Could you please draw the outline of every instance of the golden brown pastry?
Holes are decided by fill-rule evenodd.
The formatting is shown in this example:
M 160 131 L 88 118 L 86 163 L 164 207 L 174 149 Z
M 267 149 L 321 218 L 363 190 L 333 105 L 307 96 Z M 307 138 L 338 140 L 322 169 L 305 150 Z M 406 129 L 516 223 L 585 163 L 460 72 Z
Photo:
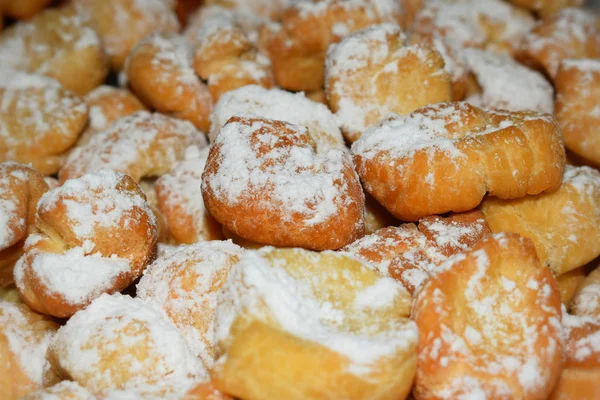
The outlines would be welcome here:
M 59 380 L 51 368 L 46 356 L 46 351 L 52 338 L 59 326 L 49 318 L 33 312 L 25 304 L 16 304 L 0 300 L 0 391 L 3 400 L 16 400 L 27 394 L 40 388 L 54 384 Z
M 31 73 L 39 73 L 55 79 L 66 88 L 82 96 L 101 84 L 108 72 L 104 51 L 99 37 L 86 14 L 79 12 L 75 6 L 68 5 L 57 8 L 53 8 L 45 10 L 28 21 L 21 21 L 6 29 L 0 36 L 0 62 L 3 69 L 13 69 Z
M 531 239 L 535 246 L 542 264 L 550 267 L 558 276 L 582 266 L 600 255 L 600 173 L 588 167 L 577 167 L 567 166 L 561 186 L 553 192 L 510 200 L 502 200 L 489 197 L 484 200 L 481 207 L 488 223 L 493 232 L 515 232 Z
M 95 298 L 106 292 L 111 293 L 123 290 L 142 274 L 143 269 L 155 258 L 158 231 L 155 217 L 145 201 L 145 197 L 140 188 L 131 177 L 111 170 L 103 170 L 98 173 L 67 181 L 60 187 L 44 194 L 38 204 L 36 220 L 37 233 L 31 234 L 25 243 L 24 256 L 19 259 L 14 272 L 15 282 L 24 301 L 34 310 L 62 318 L 67 317 L 86 306 Z
M 416 381 L 413 391 L 416 399 L 465 398 L 507 398 L 546 399 L 560 374 L 562 363 L 560 315 L 561 305 L 559 289 L 551 271 L 540 264 L 532 242 L 515 234 L 496 234 L 483 240 L 472 249 L 449 260 L 422 288 L 416 296 L 412 315 L 418 326 L 420 335 Z
M 415 368 L 416 355 L 414 351 L 417 340 L 414 323 L 407 318 L 410 307 L 410 296 L 396 281 L 379 276 L 353 257 L 335 252 L 316 253 L 300 249 L 267 249 L 247 252 L 233 269 L 220 295 L 216 318 L 216 335 L 219 359 L 212 374 L 216 388 L 226 393 L 245 399 L 404 399 L 409 394 Z
M 561 294 L 561 299 L 564 305 L 568 305 L 571 301 L 573 297 L 576 293 L 580 284 L 585 280 L 586 274 L 585 270 L 585 266 L 583 266 L 572 270 L 557 277 L 557 280 Z
M 578 315 L 584 315 L 592 317 L 600 318 L 600 268 L 596 267 L 580 284 L 569 306 L 571 313 Z
M 42 176 L 39 172 L 28 166 L 10 162 L 0 164 L 0 287 L 4 287 L 13 283 L 13 266 L 22 254 L 22 250 L 25 239 L 34 229 L 37 204 L 41 196 L 49 189 Z
M 433 105 L 419 109 L 406 116 L 393 115 L 367 130 L 352 146 L 356 168 L 366 190 L 400 220 L 413 221 L 428 215 L 471 210 L 479 204 L 486 193 L 499 198 L 511 199 L 555 189 L 560 185 L 565 162 L 565 156 L 560 130 L 551 115 L 529 112 L 484 111 L 467 103 L 453 102 Z
M 339 43 L 330 47 L 326 60 L 325 83 L 328 101 L 348 142 L 355 142 L 365 130 L 392 112 L 404 115 L 429 104 L 452 100 L 452 90 L 451 79 L 444 69 L 444 59 L 433 47 L 419 44 L 407 45 L 406 39 L 397 25 L 385 24 L 375 26 L 347 36 Z
M 104 169 L 110 169 L 128 174 L 138 182 L 144 177 L 150 177 L 159 176 L 169 171 L 176 162 L 183 159 L 186 148 L 192 145 L 203 147 L 207 144 L 203 134 L 194 128 L 191 123 L 156 113 L 141 111 L 120 119 L 106 130 L 94 134 L 90 141 L 83 146 L 75 148 L 69 155 L 60 171 L 59 176 L 61 182 Z
M 555 112 L 557 120 L 562 130 L 566 148 L 594 164 L 600 165 L 600 60 L 594 59 L 582 59 L 578 60 L 562 60 L 555 79 L 557 95 Z
M 58 171 L 68 150 L 75 142 L 86 124 L 88 110 L 82 99 L 64 88 L 55 80 L 37 75 L 26 74 L 18 72 L 4 75 L 0 79 L 0 118 L 2 129 L 0 136 L 0 161 L 12 160 L 23 163 L 31 163 L 33 167 L 43 174 L 51 175 Z
M 206 207 L 216 220 L 236 235 L 260 243 L 278 246 L 297 247 L 320 250 L 341 248 L 364 234 L 364 196 L 350 157 L 345 151 L 336 149 L 321 150 L 305 127 L 269 119 L 235 116 L 221 129 L 211 148 L 203 175 L 202 191 Z

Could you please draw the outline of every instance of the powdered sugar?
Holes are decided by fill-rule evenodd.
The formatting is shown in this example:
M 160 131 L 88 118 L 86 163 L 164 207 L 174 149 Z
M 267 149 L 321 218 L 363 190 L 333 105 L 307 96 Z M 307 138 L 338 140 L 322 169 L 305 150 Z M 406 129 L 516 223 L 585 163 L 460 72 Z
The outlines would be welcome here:
M 597 196 L 600 192 L 600 172 L 592 168 L 585 166 L 576 167 L 570 165 L 566 165 L 563 177 L 563 184 L 570 185 L 580 193 L 590 196 Z

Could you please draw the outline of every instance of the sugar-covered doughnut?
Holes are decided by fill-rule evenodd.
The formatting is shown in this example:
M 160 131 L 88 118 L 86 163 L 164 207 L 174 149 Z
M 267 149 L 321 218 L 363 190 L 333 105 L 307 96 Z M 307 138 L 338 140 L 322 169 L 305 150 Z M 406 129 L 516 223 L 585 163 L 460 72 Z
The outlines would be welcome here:
M 331 252 L 316 253 L 300 249 L 267 249 L 247 252 L 232 270 L 219 298 L 216 319 L 216 335 L 219 358 L 212 374 L 216 388 L 239 398 L 313 399 L 404 399 L 409 393 L 415 368 L 415 348 L 417 340 L 414 323 L 407 318 L 410 307 L 410 297 L 400 284 L 389 278 L 381 277 L 357 260 L 341 253 Z
M 156 219 L 146 202 L 140 188 L 131 177 L 109 170 L 103 170 L 98 173 L 67 181 L 60 187 L 44 194 L 39 201 L 36 219 L 37 233 L 30 235 L 25 243 L 24 255 L 15 266 L 14 276 L 17 287 L 25 302 L 35 310 L 59 317 L 67 317 L 83 308 L 102 293 L 119 291 L 125 288 L 141 275 L 145 267 L 155 257 L 157 237 Z
M 138 181 L 145 177 L 159 176 L 169 171 L 176 162 L 183 159 L 186 148 L 192 145 L 203 147 L 207 144 L 204 135 L 200 132 L 189 122 L 173 118 L 160 114 L 141 111 L 118 120 L 106 130 L 94 134 L 88 143 L 80 147 L 75 148 L 69 155 L 61 169 L 59 175 L 61 182 L 104 169 L 110 169 L 128 174 Z
M 561 316 L 561 301 L 556 281 L 550 270 L 540 264 L 532 242 L 515 234 L 496 234 L 483 240 L 473 248 L 450 259 L 437 274 L 433 275 L 417 294 L 412 314 L 419 328 L 418 365 L 414 392 L 416 399 L 461 398 L 509 398 L 546 399 L 560 374 L 562 365 Z
M 404 115 L 429 104 L 452 100 L 451 77 L 445 72 L 443 57 L 432 47 L 421 44 L 407 45 L 405 37 L 397 25 L 384 24 L 374 26 L 347 36 L 340 42 L 329 48 L 326 61 L 325 82 L 327 96 L 330 107 L 334 111 L 346 138 L 351 142 L 355 142 L 365 129 L 375 124 L 390 113 L 395 113 Z
M 583 281 L 579 286 L 569 306 L 571 312 L 576 315 L 584 315 L 592 317 L 600 318 L 600 268 L 596 267 Z
M 203 175 L 202 189 L 206 207 L 214 218 L 232 232 L 246 239 L 265 244 L 323 250 L 341 248 L 364 234 L 364 195 L 350 157 L 344 150 L 319 148 L 305 127 L 269 119 L 238 116 L 231 118 L 218 134 L 211 148 Z
M 64 380 L 50 387 L 33 392 L 21 398 L 21 400 L 97 400 L 97 398 L 90 392 L 75 382 L 72 381 Z
M 450 102 L 421 108 L 406 116 L 393 115 L 367 130 L 352 146 L 356 168 L 366 190 L 400 220 L 411 221 L 428 215 L 471 210 L 479 204 L 486 193 L 496 197 L 510 199 L 554 189 L 560 185 L 565 161 L 565 156 L 560 130 L 551 115 L 529 112 L 485 111 L 468 103 Z
M 519 199 L 502 200 L 489 197 L 484 200 L 481 207 L 488 223 L 493 232 L 516 232 L 532 240 L 543 264 L 549 266 L 558 276 L 586 264 L 600 255 L 600 173 L 588 167 L 574 167 L 567 165 L 562 184 L 556 191 L 535 196 L 527 196 Z

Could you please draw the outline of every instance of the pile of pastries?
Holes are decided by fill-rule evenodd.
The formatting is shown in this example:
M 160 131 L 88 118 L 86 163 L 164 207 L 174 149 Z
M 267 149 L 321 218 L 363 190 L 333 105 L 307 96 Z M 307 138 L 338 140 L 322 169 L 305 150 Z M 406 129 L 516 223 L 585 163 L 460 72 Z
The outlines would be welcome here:
M 7 22 L 0 34 L 0 398 L 8 400 L 152 400 L 267 400 L 600 399 L 600 119 L 600 17 L 584 8 L 581 0 L 211 0 L 202 2 L 165 0 L 0 0 L 0 14 Z

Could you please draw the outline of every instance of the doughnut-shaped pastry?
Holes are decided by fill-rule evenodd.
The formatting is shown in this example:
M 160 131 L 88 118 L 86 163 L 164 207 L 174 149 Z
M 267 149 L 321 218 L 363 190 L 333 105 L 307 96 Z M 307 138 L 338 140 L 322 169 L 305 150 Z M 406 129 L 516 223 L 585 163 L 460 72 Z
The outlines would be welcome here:
M 414 31 L 424 34 L 430 34 L 434 33 L 445 38 L 450 45 L 458 49 L 466 47 L 489 48 L 502 51 L 513 52 L 515 46 L 526 33 L 530 31 L 534 24 L 534 19 L 530 13 L 501 0 L 429 0 L 423 1 L 422 7 L 418 13 L 412 27 Z
M 563 304 L 568 305 L 576 293 L 580 284 L 584 281 L 586 277 L 585 266 L 583 266 L 572 270 L 557 277 L 557 280 L 561 294 L 561 299 Z
M 112 389 L 121 390 L 135 387 L 141 385 L 156 386 L 163 395 L 189 385 L 188 381 L 197 376 L 206 374 L 201 364 L 194 356 L 175 326 L 166 317 L 161 309 L 153 303 L 116 293 L 112 295 L 104 294 L 95 300 L 85 309 L 77 313 L 57 332 L 49 347 L 48 356 L 53 367 L 61 377 L 74 381 L 95 394 Z
M 191 123 L 159 114 L 141 111 L 120 119 L 104 131 L 95 134 L 88 143 L 75 149 L 71 152 L 60 171 L 59 176 L 61 182 L 104 169 L 110 169 L 128 174 L 138 182 L 144 177 L 159 176 L 169 171 L 176 162 L 183 159 L 186 148 L 192 145 L 203 147 L 207 144 L 203 134 L 195 129 Z
M 570 311 L 574 314 L 600 318 L 600 268 L 596 267 L 583 281 L 580 285 L 570 304 Z
M 385 24 L 372 27 L 347 36 L 339 43 L 330 47 L 326 61 L 325 81 L 327 97 L 331 108 L 335 113 L 344 134 L 348 141 L 355 142 L 367 128 L 375 124 L 390 113 L 395 113 L 404 115 L 429 104 L 452 100 L 451 78 L 444 69 L 444 61 L 441 55 L 432 47 L 420 44 L 406 45 L 406 39 L 397 25 Z
M 409 393 L 415 369 L 416 355 L 414 351 L 417 339 L 414 323 L 407 318 L 410 306 L 410 295 L 392 279 L 379 276 L 353 257 L 335 252 L 316 253 L 300 249 L 266 249 L 247 252 L 232 270 L 219 298 L 215 329 L 220 357 L 211 375 L 217 388 L 236 397 L 251 399 L 267 398 L 278 399 L 404 399 Z
M 81 13 L 72 4 L 58 8 L 54 8 L 45 10 L 28 21 L 19 22 L 6 29 L 0 37 L 0 63 L 4 69 L 13 69 L 26 72 L 42 74 L 57 80 L 67 89 L 82 96 L 102 83 L 107 74 L 108 70 L 101 40 L 96 32 L 91 26 L 90 20 L 85 14 Z
M 132 50 L 127 59 L 124 70 L 130 87 L 145 103 L 160 112 L 190 121 L 199 129 L 203 131 L 208 131 L 209 125 L 209 116 L 212 109 L 212 100 L 206 85 L 199 80 L 192 67 L 191 50 L 188 43 L 180 36 L 171 35 L 153 34 L 140 41 Z
M 529 112 L 485 111 L 467 103 L 451 102 L 421 108 L 406 116 L 393 115 L 367 130 L 352 146 L 356 168 L 366 190 L 400 220 L 413 221 L 428 215 L 471 210 L 479 204 L 486 193 L 499 198 L 511 199 L 554 189 L 560 185 L 565 161 L 565 156 L 560 130 L 551 115 Z
M 238 24 L 232 13 L 219 7 L 208 7 L 201 10 L 197 15 L 193 25 L 186 30 L 186 35 L 195 44 L 193 62 L 195 71 L 203 80 L 207 81 L 213 100 L 218 101 L 222 94 L 234 89 L 248 85 L 255 84 L 269 88 L 275 85 L 270 61 L 266 56 L 260 53 Z
M 280 121 L 257 118 L 232 117 L 218 134 L 211 148 L 203 175 L 202 191 L 206 207 L 215 219 L 236 235 L 260 243 L 278 246 L 297 247 L 319 250 L 336 249 L 350 243 L 364 234 L 364 195 L 350 157 L 346 152 L 336 149 L 320 151 L 306 128 Z
M 214 325 L 214 315 L 219 291 L 225 282 L 231 269 L 239 260 L 244 250 L 231 242 L 219 241 L 210 241 L 187 246 L 181 246 L 149 266 L 136 287 L 137 297 L 157 303 L 182 333 L 192 351 L 202 362 L 207 369 L 211 368 L 215 358 Z
M 0 392 L 4 400 L 16 400 L 29 393 L 45 386 L 51 385 L 59 380 L 51 368 L 46 356 L 48 346 L 59 325 L 47 317 L 33 312 L 25 304 L 16 304 L 0 300 Z
M 292 93 L 275 88 L 268 90 L 256 85 L 249 85 L 226 93 L 217 103 L 211 116 L 211 128 L 209 134 L 210 141 L 214 142 L 217 135 L 230 118 L 239 114 L 246 114 L 269 119 L 275 119 L 306 127 L 318 150 L 324 152 L 329 148 L 345 149 L 344 139 L 338 126 L 335 117 L 326 106 L 309 100 L 301 93 Z
M 39 199 L 48 189 L 43 177 L 39 172 L 28 166 L 10 162 L 0 164 L 0 288 L 13 283 L 13 267 L 15 263 L 22 254 L 22 249 L 25 239 L 35 226 L 35 216 Z
M 475 76 L 481 92 L 466 99 L 471 104 L 487 109 L 501 109 L 511 111 L 518 111 L 527 110 L 553 114 L 554 106 L 554 91 L 552 86 L 541 73 L 530 69 L 518 63 L 508 56 L 478 49 L 465 49 L 465 59 L 469 68 Z
M 273 65 L 273 70 L 277 84 L 284 89 L 299 91 L 309 91 L 321 89 L 324 83 L 324 65 L 327 50 L 331 43 L 336 43 L 349 34 L 379 23 L 397 23 L 401 15 L 400 5 L 394 0 L 371 1 L 367 0 L 311 0 L 294 2 L 283 14 L 280 24 L 265 25 L 261 31 L 260 38 L 261 48 L 265 49 Z
M 165 216 L 170 233 L 177 242 L 189 244 L 201 241 L 218 240 L 223 238 L 221 227 L 214 219 L 206 209 L 202 195 L 202 175 L 204 171 L 210 148 L 206 147 L 201 150 L 194 146 L 190 146 L 186 154 L 185 160 L 175 165 L 171 171 L 161 176 L 156 182 L 155 190 L 160 211 Z
M 586 264 L 600 255 L 600 173 L 588 167 L 577 167 L 567 166 L 561 187 L 553 192 L 511 200 L 505 200 L 486 198 L 481 207 L 488 223 L 493 232 L 514 232 L 531 239 L 535 246 L 542 264 L 549 266 L 558 276 Z
M 3 0 L 0 2 L 1 8 L 3 14 L 10 17 L 14 19 L 27 19 L 31 18 L 41 11 L 53 1 L 50 0 Z
M 596 165 L 600 165 L 600 60 L 586 59 L 579 60 L 564 60 L 560 65 L 555 81 L 557 94 L 556 105 L 556 118 L 563 132 L 565 147 L 581 157 Z
M 472 248 L 478 242 L 491 234 L 482 213 L 478 210 L 465 213 L 452 215 L 448 217 L 432 216 L 421 219 L 417 225 L 412 223 L 404 224 L 397 227 L 389 227 L 381 229 L 370 235 L 364 237 L 343 248 L 344 252 L 349 252 L 365 262 L 381 275 L 391 277 L 400 282 L 413 295 L 449 257 Z
M 179 24 L 175 13 L 173 0 L 107 0 L 103 1 L 89 0 L 79 0 L 78 4 L 89 13 L 95 28 L 101 37 L 113 70 L 118 71 L 122 69 L 127 56 L 135 45 L 145 37 L 154 32 L 173 33 L 179 31 Z
M 562 363 L 560 315 L 561 305 L 559 289 L 551 271 L 540 264 L 532 242 L 515 234 L 496 234 L 479 242 L 474 248 L 452 258 L 418 291 L 411 315 L 419 327 L 418 365 L 414 392 L 416 399 L 465 398 L 498 398 L 546 399 L 560 374 Z
M 89 391 L 78 384 L 76 382 L 65 380 L 53 386 L 33 392 L 21 398 L 21 400 L 98 400 Z
M 516 5 L 538 13 L 543 17 L 554 14 L 565 8 L 572 7 L 578 7 L 583 5 L 584 0 L 510 0 L 510 2 Z
M 69 316 L 83 308 L 102 293 L 120 291 L 128 286 L 141 275 L 144 269 L 155 257 L 157 237 L 156 220 L 145 200 L 145 196 L 132 178 L 126 175 L 109 170 L 105 170 L 92 174 L 65 182 L 62 186 L 43 195 L 38 204 L 36 227 L 39 233 L 30 235 L 25 244 L 25 254 L 17 263 L 14 274 L 17 287 L 23 299 L 32 309 L 61 318 Z
M 593 58 L 600 56 L 600 42 L 598 17 L 586 10 L 577 8 L 565 8 L 556 14 L 541 21 L 526 35 L 520 45 L 517 57 L 520 61 L 547 74 L 551 78 L 555 78 L 562 59 Z
M 32 75 L 18 72 L 13 74 L 3 75 L 0 79 L 0 122 L 3 128 L 0 137 L 0 161 L 12 160 L 23 163 L 31 163 L 33 167 L 43 174 L 51 175 L 58 171 L 68 149 L 74 144 L 87 121 L 87 107 L 79 97 L 66 90 L 55 80 L 37 75 Z

